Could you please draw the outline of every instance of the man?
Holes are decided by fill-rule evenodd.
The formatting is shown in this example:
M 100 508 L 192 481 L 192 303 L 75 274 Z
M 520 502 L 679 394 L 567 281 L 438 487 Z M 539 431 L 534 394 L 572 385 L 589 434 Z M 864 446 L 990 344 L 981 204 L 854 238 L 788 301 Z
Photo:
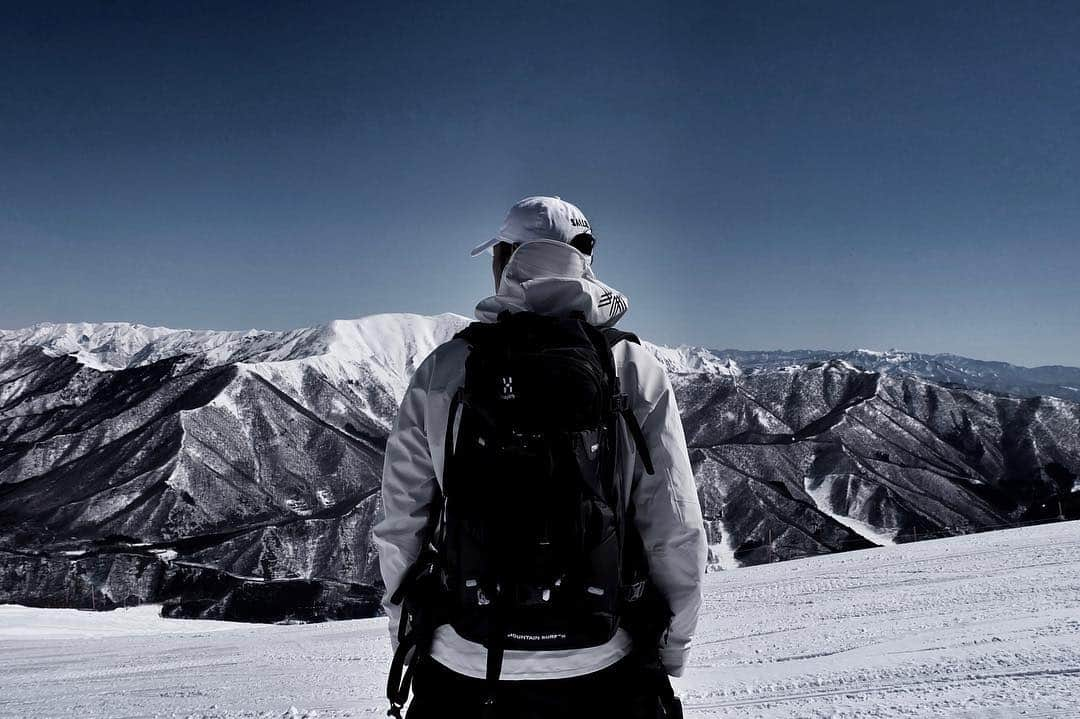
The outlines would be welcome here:
M 483 703 L 497 700 L 497 717 L 666 716 L 657 706 L 657 696 L 671 691 L 661 670 L 662 683 L 643 678 L 638 657 L 656 656 L 668 675 L 681 676 L 697 621 L 706 553 L 704 528 L 679 414 L 670 382 L 656 359 L 635 341 L 615 341 L 610 350 L 619 384 L 629 400 L 628 425 L 618 429 L 616 480 L 643 548 L 649 577 L 670 610 L 670 621 L 649 641 L 656 646 L 635 646 L 629 632 L 620 627 L 607 641 L 582 648 L 527 651 L 500 648 L 496 690 L 488 697 L 484 682 L 492 677 L 491 657 L 482 642 L 466 640 L 448 623 L 438 624 L 423 657 L 416 658 L 414 695 L 408 717 L 475 716 Z M 479 302 L 475 313 L 480 322 L 495 323 L 519 312 L 582 320 L 601 330 L 613 327 L 629 308 L 625 297 L 597 279 L 592 270 L 595 242 L 590 225 L 577 207 L 556 197 L 528 197 L 513 205 L 496 237 L 472 250 L 473 257 L 491 248 L 496 294 Z M 430 538 L 433 507 L 442 501 L 447 438 L 454 397 L 463 383 L 470 343 L 456 338 L 435 349 L 414 374 L 387 445 L 382 490 L 385 518 L 374 530 L 387 597 L 385 607 L 396 647 L 401 609 L 391 598 L 403 585 Z

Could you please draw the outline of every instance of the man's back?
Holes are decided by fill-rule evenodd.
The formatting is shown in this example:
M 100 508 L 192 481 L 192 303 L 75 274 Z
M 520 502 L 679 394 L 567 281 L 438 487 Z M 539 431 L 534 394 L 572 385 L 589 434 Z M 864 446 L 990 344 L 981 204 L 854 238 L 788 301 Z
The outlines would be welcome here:
M 612 347 L 615 370 L 653 461 L 654 473 L 646 473 L 627 426 L 618 426 L 616 479 L 644 546 L 650 577 L 671 608 L 672 620 L 658 654 L 670 674 L 681 674 L 700 607 L 705 555 L 704 530 L 681 423 L 670 383 L 657 359 L 636 343 L 622 340 Z M 464 382 L 469 345 L 459 338 L 439 346 L 419 367 L 406 393 L 387 447 L 383 481 L 384 519 L 375 530 L 383 577 L 390 597 L 420 553 L 432 506 L 442 494 L 447 426 L 453 396 Z M 553 316 L 581 316 L 599 327 L 612 326 L 628 308 L 626 297 L 596 280 L 578 250 L 563 243 L 542 241 L 519 245 L 501 274 L 499 292 L 478 304 L 477 317 L 492 322 L 503 311 L 530 311 Z M 539 651 L 506 650 L 501 670 L 502 679 L 539 681 L 598 675 L 625 658 L 635 649 L 628 633 L 620 629 L 611 639 L 597 646 Z M 442 669 L 463 677 L 482 679 L 487 671 L 487 652 L 483 644 L 462 638 L 448 623 L 435 628 L 429 654 Z M 396 635 L 399 608 L 388 601 L 385 605 Z

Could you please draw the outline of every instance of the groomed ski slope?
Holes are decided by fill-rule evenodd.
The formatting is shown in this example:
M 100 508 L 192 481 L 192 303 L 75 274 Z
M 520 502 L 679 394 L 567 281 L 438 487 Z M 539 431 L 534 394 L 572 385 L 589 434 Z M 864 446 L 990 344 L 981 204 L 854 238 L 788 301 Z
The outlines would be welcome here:
M 705 612 L 690 669 L 678 683 L 691 717 L 905 717 L 1080 717 L 1080 522 L 1071 522 L 897 546 L 709 574 Z M 102 614 L 70 610 L 42 610 L 0 605 L 0 717 L 383 717 L 382 688 L 389 656 L 383 619 L 286 627 L 159 619 L 153 606 Z

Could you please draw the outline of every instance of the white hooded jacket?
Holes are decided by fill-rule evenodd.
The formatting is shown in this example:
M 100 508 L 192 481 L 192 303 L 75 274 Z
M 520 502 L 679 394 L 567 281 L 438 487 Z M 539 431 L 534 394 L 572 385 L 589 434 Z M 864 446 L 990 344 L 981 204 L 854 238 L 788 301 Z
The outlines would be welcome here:
M 619 476 L 635 509 L 635 522 L 646 549 L 650 576 L 667 599 L 674 616 L 660 653 L 668 673 L 681 676 L 697 621 L 706 554 L 704 527 L 681 422 L 672 388 L 665 372 L 652 355 L 634 342 L 619 342 L 613 348 L 617 376 L 645 435 L 655 472 L 646 475 L 625 426 L 620 426 Z M 463 382 L 467 344 L 453 339 L 435 349 L 414 373 L 387 444 L 382 485 L 384 519 L 373 529 L 388 598 L 419 554 L 436 483 L 441 488 L 445 432 L 451 396 Z M 493 321 L 502 310 L 535 312 L 562 317 L 579 310 L 596 327 L 613 326 L 629 308 L 626 297 L 594 278 L 586 256 L 567 244 L 551 241 L 534 241 L 516 250 L 503 272 L 498 293 L 481 301 L 475 310 L 478 320 Z M 505 651 L 501 676 L 505 679 L 551 679 L 589 674 L 614 664 L 630 652 L 630 637 L 621 629 L 612 640 L 600 646 L 573 650 Z M 477 678 L 485 677 L 486 651 L 483 646 L 463 639 L 448 624 L 437 628 L 430 655 L 455 672 Z M 399 608 L 384 598 L 392 639 L 396 643 Z

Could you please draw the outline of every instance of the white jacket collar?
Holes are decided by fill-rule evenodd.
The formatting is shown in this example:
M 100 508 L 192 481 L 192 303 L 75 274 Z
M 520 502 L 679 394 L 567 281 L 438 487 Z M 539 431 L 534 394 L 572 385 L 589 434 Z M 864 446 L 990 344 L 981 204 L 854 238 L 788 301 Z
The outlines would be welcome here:
M 524 244 L 516 250 L 504 269 L 497 294 L 488 297 L 478 303 L 475 312 L 477 319 L 492 323 L 502 311 L 533 311 L 544 315 L 567 316 L 574 312 L 581 312 L 589 323 L 599 327 L 613 326 L 628 310 L 629 304 L 626 296 L 599 281 L 592 272 L 585 255 L 567 243 L 545 240 L 539 240 Z

